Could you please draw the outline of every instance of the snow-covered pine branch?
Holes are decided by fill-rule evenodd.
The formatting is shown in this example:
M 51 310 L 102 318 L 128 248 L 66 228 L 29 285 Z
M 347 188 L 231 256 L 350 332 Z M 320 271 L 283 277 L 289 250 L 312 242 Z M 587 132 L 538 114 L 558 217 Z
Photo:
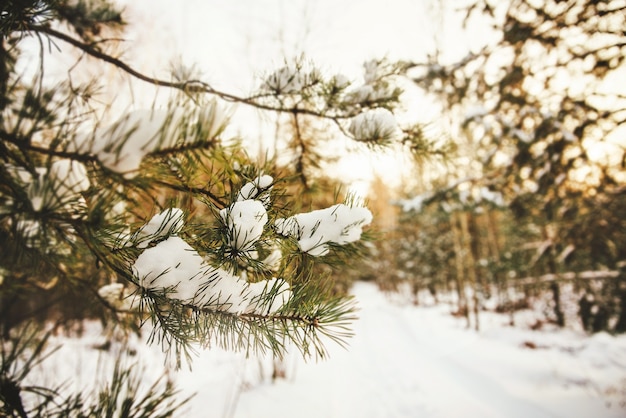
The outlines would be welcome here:
M 294 238 L 297 242 L 300 250 L 314 256 L 325 256 L 330 250 L 330 244 L 341 245 L 354 242 L 360 239 L 363 227 L 369 225 L 372 220 L 372 213 L 365 207 L 351 207 L 344 204 L 337 204 L 328 208 L 294 215 L 288 218 L 277 219 L 275 224 L 277 232 L 284 236 Z
M 382 108 L 378 108 L 361 113 L 353 118 L 349 127 L 349 131 L 357 141 L 376 144 L 381 144 L 388 143 L 396 139 L 399 133 L 399 127 L 393 115 L 389 110 Z
M 295 344 L 304 355 L 326 356 L 324 342 L 333 341 L 344 344 L 343 338 L 349 336 L 344 326 L 353 318 L 354 306 L 345 299 L 325 296 L 312 290 L 312 283 L 305 283 L 293 274 L 300 269 L 287 268 L 282 261 L 295 247 L 278 245 L 284 238 L 295 239 L 298 243 L 296 251 L 318 257 L 326 256 L 331 250 L 340 251 L 342 246 L 360 240 L 363 228 L 373 220 L 370 211 L 364 207 L 337 204 L 325 209 L 293 215 L 287 218 L 277 218 L 273 226 L 268 225 L 269 214 L 274 211 L 271 195 L 275 182 L 271 175 L 261 174 L 242 185 L 233 196 L 233 202 L 216 213 L 215 222 L 224 236 L 221 241 L 228 251 L 192 245 L 194 233 L 185 224 L 191 221 L 180 208 L 170 208 L 153 216 L 147 223 L 125 236 L 112 246 L 117 251 L 127 252 L 133 281 L 138 288 L 134 295 L 108 285 L 100 291 L 113 304 L 148 315 L 154 328 L 154 338 L 160 341 L 166 351 L 179 355 L 195 345 L 221 344 L 227 348 L 251 351 L 270 349 L 277 356 L 281 356 L 287 345 Z M 242 326 L 250 335 L 241 339 Z M 193 312 L 195 322 L 189 322 L 188 313 Z M 269 254 L 259 261 L 260 252 Z M 216 258 L 214 254 L 223 254 L 225 259 Z M 139 254 L 132 261 L 132 252 Z M 268 271 L 273 276 L 266 279 Z M 314 353 L 307 347 L 315 347 Z
M 66 146 L 67 151 L 94 156 L 107 169 L 130 178 L 136 174 L 145 157 L 152 154 L 160 154 L 178 152 L 195 147 L 204 147 L 215 145 L 216 139 L 226 127 L 229 119 L 225 108 L 215 100 L 211 100 L 204 104 L 196 107 L 194 102 L 183 105 L 173 105 L 160 109 L 145 109 L 132 111 L 122 116 L 116 121 L 105 127 L 97 127 L 89 134 L 79 133 Z

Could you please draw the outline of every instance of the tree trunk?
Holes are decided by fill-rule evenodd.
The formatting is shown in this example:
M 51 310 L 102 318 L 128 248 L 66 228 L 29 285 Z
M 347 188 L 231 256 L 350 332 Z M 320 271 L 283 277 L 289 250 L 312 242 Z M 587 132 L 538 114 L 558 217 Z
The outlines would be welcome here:
M 463 256 L 463 261 L 466 265 L 466 269 L 470 285 L 472 289 L 472 297 L 473 311 L 475 319 L 475 329 L 479 331 L 479 310 L 478 287 L 476 271 L 476 263 L 472 247 L 472 238 L 469 229 L 469 213 L 465 212 L 461 212 L 459 215 L 460 219 L 463 242 L 464 246 Z
M 554 304 L 554 312 L 557 324 L 562 328 L 565 324 L 565 320 L 561 305 L 560 296 L 560 287 L 558 281 L 555 281 L 549 285 L 552 293 Z M 556 275 L 558 270 L 556 263 L 556 257 L 554 245 L 556 234 L 557 233 L 549 231 L 547 227 L 543 227 L 544 240 L 551 240 L 552 242 L 547 254 L 548 260 L 548 268 L 550 273 Z
M 504 248 L 505 243 L 501 241 L 505 238 L 500 234 L 498 229 L 499 221 L 497 211 L 488 211 L 486 215 L 487 219 L 487 235 L 490 257 L 500 263 L 501 255 L 501 248 Z M 514 327 L 515 321 L 515 310 L 513 301 L 510 297 L 509 288 L 507 281 L 507 274 L 498 270 L 491 271 L 498 294 L 499 305 L 508 307 L 507 312 L 509 316 L 509 324 Z
M 556 317 L 556 321 L 559 326 L 562 327 L 565 325 L 565 321 L 563 312 L 561 307 L 560 296 L 560 290 L 559 283 L 555 281 L 555 282 L 551 283 L 550 287 L 552 292 L 554 303 L 554 312 Z
M 615 332 L 620 333 L 626 333 L 626 277 L 624 274 L 623 269 L 621 269 L 622 273 L 619 278 L 617 284 L 620 310 L 618 319 L 614 329 Z
M 454 212 L 451 216 L 451 226 L 453 234 L 453 240 L 455 257 L 456 275 L 456 286 L 459 299 L 458 302 L 458 307 L 459 313 L 462 313 L 466 317 L 467 323 L 467 328 L 471 327 L 469 312 L 465 290 L 464 273 L 464 263 L 462 239 L 462 231 L 458 228 L 457 217 Z

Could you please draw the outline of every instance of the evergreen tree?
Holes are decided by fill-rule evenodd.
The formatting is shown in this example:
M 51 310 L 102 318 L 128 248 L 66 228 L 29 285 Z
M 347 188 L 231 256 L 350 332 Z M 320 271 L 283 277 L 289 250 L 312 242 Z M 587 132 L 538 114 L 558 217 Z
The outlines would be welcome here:
M 210 83 L 176 74 L 166 81 L 139 72 L 114 53 L 112 46 L 125 26 L 124 15 L 106 0 L 6 1 L 2 3 L 0 14 L 0 158 L 0 295 L 2 362 L 0 381 L 0 409 L 7 416 L 171 416 L 178 407 L 171 384 L 141 396 L 135 371 L 117 367 L 109 386 L 94 400 L 82 395 L 63 396 L 59 388 L 27 388 L 23 381 L 33 366 L 42 360 L 46 339 L 28 325 L 54 319 L 58 322 L 99 316 L 119 326 L 150 330 L 150 341 L 159 344 L 178 366 L 195 348 L 217 346 L 251 353 L 268 352 L 279 358 L 290 345 L 306 356 L 326 357 L 325 342 L 344 343 L 356 314 L 350 297 L 334 294 L 331 278 L 314 267 L 320 263 L 345 263 L 373 215 L 354 198 L 318 210 L 296 213 L 295 197 L 288 194 L 289 181 L 274 173 L 274 165 L 255 162 L 225 133 L 229 123 L 225 102 L 254 107 L 262 111 L 316 119 L 355 141 L 373 147 L 399 144 L 420 145 L 416 127 L 398 127 L 392 112 L 399 102 L 400 90 L 393 86 L 399 67 L 374 60 L 366 64 L 363 84 L 353 83 L 339 75 L 328 76 L 298 60 L 269 75 L 250 96 L 239 96 L 214 89 Z M 43 49 L 57 46 L 80 52 L 74 71 L 85 65 L 82 57 L 170 92 L 169 102 L 120 114 L 113 104 L 99 105 L 100 92 L 107 90 L 104 81 L 68 79 L 51 86 L 47 78 Z M 25 56 L 25 39 L 38 40 L 41 60 L 27 65 L 30 80 L 18 70 Z M 303 174 L 304 166 L 297 166 L 295 175 Z

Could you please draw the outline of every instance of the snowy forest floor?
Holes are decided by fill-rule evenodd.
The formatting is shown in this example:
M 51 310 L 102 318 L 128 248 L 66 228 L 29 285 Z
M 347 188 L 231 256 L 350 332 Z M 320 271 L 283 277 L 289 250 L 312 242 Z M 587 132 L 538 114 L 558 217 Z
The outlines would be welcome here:
M 450 306 L 445 304 L 416 306 L 385 294 L 369 283 L 356 283 L 353 289 L 359 308 L 359 317 L 347 350 L 334 345 L 329 360 L 304 362 L 296 354 L 287 356 L 282 365 L 286 377 L 272 380 L 273 360 L 265 358 L 246 358 L 243 354 L 214 349 L 201 352 L 193 361 L 192 370 L 165 371 L 163 355 L 158 346 L 148 346 L 136 339 L 129 342 L 135 354 L 130 358 L 144 370 L 146 385 L 166 372 L 181 391 L 181 398 L 196 393 L 179 416 L 190 417 L 242 418 L 321 417 L 331 418 L 370 417 L 400 418 L 419 417 L 534 417 L 626 417 L 626 335 L 614 336 L 602 333 L 591 336 L 569 329 L 546 328 L 532 331 L 521 319 L 515 327 L 508 326 L 509 316 L 487 312 L 481 314 L 481 331 L 467 330 L 465 320 L 452 316 Z M 105 341 L 98 323 L 88 323 L 81 338 L 57 336 L 51 342 L 61 348 L 43 363 L 44 368 L 32 376 L 40 384 L 66 382 L 69 390 L 94 387 L 94 378 L 110 375 L 117 348 L 106 351 L 93 348 Z

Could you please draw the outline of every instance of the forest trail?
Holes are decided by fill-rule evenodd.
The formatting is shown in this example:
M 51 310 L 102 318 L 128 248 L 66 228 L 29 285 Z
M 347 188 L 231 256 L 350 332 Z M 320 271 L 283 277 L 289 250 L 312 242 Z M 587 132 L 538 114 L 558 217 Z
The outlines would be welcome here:
M 344 358 L 345 368 L 364 369 L 363 379 L 371 382 L 367 399 L 378 399 L 380 407 L 370 408 L 362 416 L 405 417 L 409 416 L 432 417 L 533 417 L 538 418 L 554 416 L 533 402 L 507 390 L 502 383 L 479 368 L 467 366 L 473 345 L 478 341 L 478 336 L 461 328 L 443 331 L 433 327 L 426 317 L 420 319 L 417 311 L 413 307 L 391 306 L 378 291 L 366 288 L 357 290 L 371 305 L 364 306 L 360 314 L 361 320 L 356 329 L 356 336 L 349 355 Z
M 422 307 L 392 303 L 372 285 L 358 282 L 354 290 L 360 306 L 358 322 L 348 350 L 334 350 L 329 360 L 318 363 L 297 363 L 292 377 L 284 381 L 263 384 L 242 393 L 237 405 L 235 417 L 288 417 L 298 410 L 297 417 L 320 417 L 339 418 L 354 417 L 419 418 L 490 417 L 496 418 L 621 417 L 626 411 L 620 408 L 607 408 L 601 392 L 592 380 L 593 376 L 586 363 L 579 365 L 584 377 L 571 370 L 577 361 L 572 352 L 558 348 L 571 343 L 561 341 L 555 349 L 533 350 L 522 346 L 521 342 L 533 335 L 523 330 L 488 331 L 481 333 L 466 329 L 464 321 L 446 314 L 446 306 Z M 626 345 L 623 338 L 617 355 L 626 354 Z

